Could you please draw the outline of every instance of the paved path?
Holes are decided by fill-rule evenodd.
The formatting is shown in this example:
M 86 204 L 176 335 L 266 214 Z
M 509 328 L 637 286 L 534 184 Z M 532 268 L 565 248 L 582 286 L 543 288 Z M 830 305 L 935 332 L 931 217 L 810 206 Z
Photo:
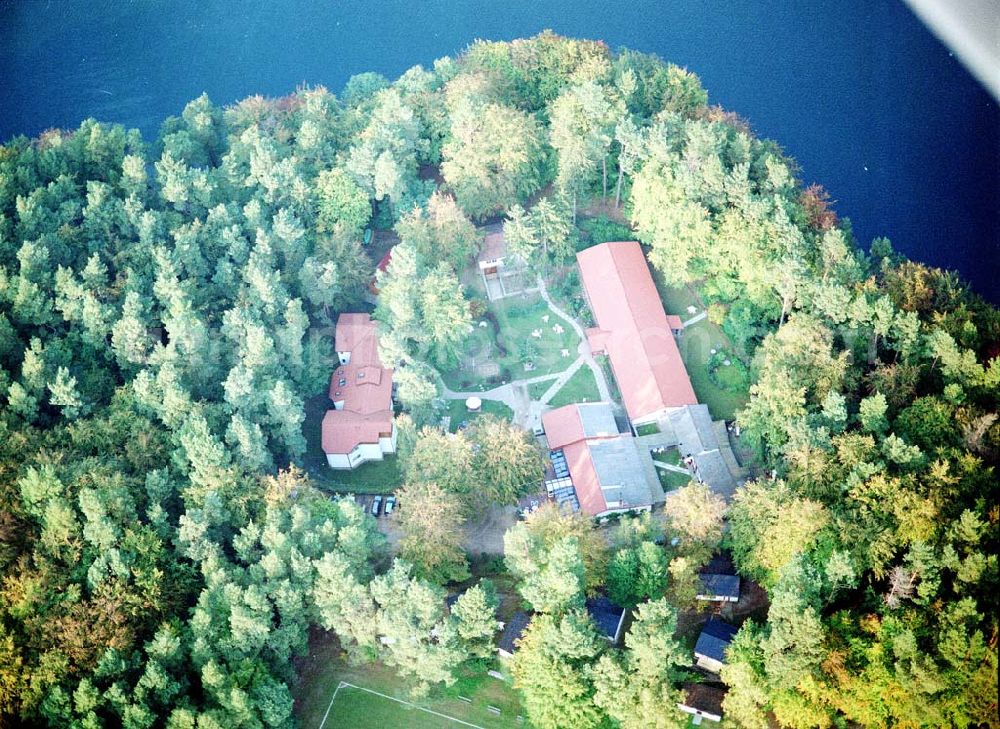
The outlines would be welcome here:
M 671 464 L 665 463 L 654 459 L 652 464 L 656 467 L 661 469 L 690 475 L 689 469 Z
M 611 402 L 610 390 L 603 370 L 597 363 L 592 354 L 585 332 L 578 322 L 554 303 L 548 293 L 543 279 L 539 276 L 538 281 L 538 289 L 540 294 L 554 313 L 568 323 L 574 330 L 581 340 L 578 350 L 579 355 L 594 374 L 601 400 Z
M 666 433 L 662 431 L 645 435 L 636 436 L 636 442 L 640 445 L 646 448 L 651 449 L 659 447 L 670 447 L 678 445 L 677 440 L 672 434 Z
M 687 327 L 697 323 L 701 321 L 707 317 L 707 311 L 702 311 L 702 312 L 683 322 L 683 327 Z
M 601 401 L 613 402 L 604 372 L 593 357 L 584 330 L 577 321 L 554 303 L 547 292 L 543 279 L 538 276 L 538 291 L 552 312 L 571 326 L 580 339 L 576 359 L 562 372 L 515 380 L 507 384 L 483 391 L 454 391 L 444 385 L 443 394 L 446 399 L 465 399 L 472 397 L 505 403 L 513 412 L 513 423 L 529 430 L 540 426 L 542 412 L 548 408 L 548 403 L 579 369 L 584 366 L 589 367 L 594 376 Z M 532 400 L 528 391 L 530 385 L 548 381 L 552 383 L 538 400 Z

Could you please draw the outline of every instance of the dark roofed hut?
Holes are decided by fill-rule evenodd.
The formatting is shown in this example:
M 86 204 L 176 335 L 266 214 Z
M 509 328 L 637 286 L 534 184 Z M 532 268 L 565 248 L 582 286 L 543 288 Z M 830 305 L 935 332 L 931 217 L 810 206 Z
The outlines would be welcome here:
M 735 575 L 713 574 L 699 574 L 701 588 L 696 596 L 697 600 L 713 602 L 729 602 L 734 603 L 739 601 L 740 589 L 740 577 Z
M 725 652 L 739 629 L 720 620 L 710 619 L 704 626 L 695 646 L 694 652 L 696 665 L 717 674 L 725 663 Z
M 586 610 L 597 627 L 600 634 L 611 643 L 618 643 L 625 615 L 625 610 L 603 595 L 593 598 L 587 599 L 585 604 Z
M 701 719 L 706 719 L 716 722 L 720 722 L 723 715 L 722 702 L 726 694 L 726 690 L 701 684 L 688 683 L 682 686 L 683 700 L 676 706 L 682 711 L 696 717 L 692 723 L 700 723 Z
M 699 576 L 701 583 L 701 589 L 695 598 L 702 601 L 735 603 L 739 601 L 741 581 L 736 572 L 734 563 L 728 553 L 721 552 L 714 555 L 710 561 L 700 571 Z
M 516 650 L 516 643 L 521 637 L 531 621 L 531 615 L 523 611 L 519 611 L 513 614 L 510 619 L 504 626 L 502 634 L 498 642 L 498 654 L 503 658 L 511 658 Z

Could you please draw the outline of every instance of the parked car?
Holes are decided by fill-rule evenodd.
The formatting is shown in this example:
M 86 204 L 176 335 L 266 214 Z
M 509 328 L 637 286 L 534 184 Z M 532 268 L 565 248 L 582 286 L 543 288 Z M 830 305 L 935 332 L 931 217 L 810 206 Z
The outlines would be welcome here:
M 384 513 L 386 515 L 391 515 L 395 507 L 396 501 L 395 496 L 388 496 L 385 502 Z
M 371 514 L 375 517 L 379 517 L 382 503 L 382 495 L 378 495 L 374 497 L 371 507 Z

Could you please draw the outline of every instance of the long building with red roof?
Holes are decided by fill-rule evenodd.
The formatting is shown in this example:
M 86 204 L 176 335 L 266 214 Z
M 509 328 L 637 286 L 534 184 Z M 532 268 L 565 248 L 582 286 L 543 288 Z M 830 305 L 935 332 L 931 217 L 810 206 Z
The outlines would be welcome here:
M 336 329 L 335 344 L 340 364 L 331 377 L 329 396 L 335 407 L 327 411 L 322 423 L 322 446 L 331 468 L 350 469 L 370 460 L 381 460 L 385 454 L 395 452 L 396 438 L 392 406 L 392 369 L 383 366 L 378 355 L 377 325 L 366 313 L 344 313 L 339 316 Z
M 671 409 L 698 403 L 674 336 L 680 325 L 678 318 L 666 315 L 639 242 L 605 242 L 577 253 L 583 286 L 597 324 L 586 332 L 593 353 L 607 353 L 629 418 L 634 426 L 654 421 Z

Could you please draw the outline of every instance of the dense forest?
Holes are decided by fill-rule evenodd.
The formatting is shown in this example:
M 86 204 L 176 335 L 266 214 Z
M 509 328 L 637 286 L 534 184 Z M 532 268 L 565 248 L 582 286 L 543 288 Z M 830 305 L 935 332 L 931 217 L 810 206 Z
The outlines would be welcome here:
M 952 274 L 907 260 L 882 238 L 863 251 L 821 187 L 804 185 L 795 163 L 733 113 L 712 106 L 696 75 L 651 56 L 546 34 L 509 43 L 476 42 L 458 56 L 411 69 L 393 82 L 371 72 L 353 77 L 340 94 L 307 87 L 279 100 L 252 97 L 223 110 L 203 96 L 163 123 L 157 140 L 92 120 L 0 148 L 0 726 L 280 727 L 293 725 L 294 658 L 307 652 L 310 627 L 333 631 L 352 660 L 390 665 L 424 694 L 452 681 L 458 666 L 493 656 L 495 594 L 486 581 L 466 590 L 449 611 L 443 586 L 470 576 L 456 528 L 486 503 L 510 503 L 541 476 L 541 458 L 523 432 L 490 418 L 455 438 L 439 432 L 441 370 L 460 356 L 475 310 L 459 275 L 482 241 L 477 223 L 502 221 L 511 247 L 540 270 L 565 265 L 588 239 L 578 228 L 586 203 L 626 222 L 667 284 L 694 286 L 751 374 L 750 400 L 737 419 L 766 476 L 743 485 L 728 505 L 694 484 L 655 517 L 623 521 L 608 535 L 583 517 L 542 509 L 507 532 L 505 570 L 535 614 L 510 671 L 534 727 L 685 727 L 674 707 L 691 658 L 674 636 L 679 611 L 691 607 L 693 574 L 721 545 L 730 550 L 741 574 L 767 590 L 767 614 L 743 623 L 723 670 L 727 726 L 997 726 L 997 466 L 1000 461 L 1000 314 Z M 318 490 L 303 469 L 305 400 L 325 389 L 333 364 L 332 323 L 362 303 L 376 266 L 362 245 L 366 227 L 399 235 L 390 266 L 378 277 L 382 360 L 396 368 L 406 511 L 397 555 L 355 501 Z M 601 642 L 579 607 L 599 588 L 637 610 L 622 649 Z

